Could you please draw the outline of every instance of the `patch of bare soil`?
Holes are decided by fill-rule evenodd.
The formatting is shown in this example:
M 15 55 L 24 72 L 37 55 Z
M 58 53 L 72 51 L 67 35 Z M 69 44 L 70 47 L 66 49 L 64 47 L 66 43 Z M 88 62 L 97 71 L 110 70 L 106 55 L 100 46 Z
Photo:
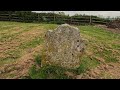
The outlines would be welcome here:
M 114 33 L 120 33 L 120 29 L 116 28 L 116 29 L 109 28 L 105 25 L 95 25 L 95 27 L 99 27 L 104 29 L 108 31 L 110 31 Z
M 34 48 L 29 49 L 31 50 L 25 49 L 24 51 L 24 55 L 21 57 L 17 59 L 16 58 L 16 62 L 13 62 L 6 64 L 0 66 L 0 78 L 17 79 L 21 78 L 23 76 L 27 76 L 29 68 L 33 65 L 31 64 L 34 64 L 34 56 L 36 53 L 40 53 L 41 51 L 41 49 L 42 45 L 40 45 Z M 9 56 L 10 55 L 8 55 L 4 52 L 15 50 L 19 47 L 20 44 L 25 43 L 41 35 L 41 38 L 44 34 L 43 35 L 44 31 L 44 28 L 43 30 L 35 28 L 35 29 L 30 30 L 26 32 L 26 31 L 20 34 L 13 39 L 9 41 L 1 42 L 0 43 L 0 56 L 1 58 L 5 58 Z
M 36 53 L 41 51 L 42 47 L 42 45 L 41 45 L 39 46 L 38 46 L 32 49 L 31 52 L 28 52 L 18 60 L 16 62 L 9 64 L 7 64 L 2 67 L 1 66 L 0 74 L 1 72 L 0 78 L 4 78 L 7 77 L 7 79 L 18 79 L 24 76 L 28 76 L 28 71 L 30 67 L 34 64 L 34 56 L 32 56 Z M 5 76 L 5 73 L 9 73 L 9 76 Z M 10 76 L 11 74 L 15 76 L 12 77 Z
M 78 75 L 77 74 L 76 79 L 120 79 L 120 63 L 107 63 L 109 64 L 103 63 L 105 64 L 100 64 L 100 65 L 93 69 L 88 70 L 87 72 L 80 75 Z
M 19 46 L 23 43 L 31 40 L 34 39 L 34 38 L 39 36 L 42 35 L 43 31 L 44 30 L 36 29 L 34 30 L 30 30 L 26 32 L 24 32 L 20 34 L 16 37 L 10 41 L 0 42 L 0 57 L 2 58 L 9 57 L 9 55 L 5 53 L 5 52 L 14 50 L 18 48 L 18 46 Z
M 78 79 L 120 79 L 120 58 L 119 55 L 117 59 L 119 60 L 119 61 L 114 63 L 115 62 L 106 63 L 104 59 L 105 58 L 94 56 L 92 52 L 88 52 L 88 50 L 86 53 L 89 57 L 94 58 L 96 58 L 96 61 L 97 59 L 100 63 L 100 65 L 95 68 L 91 69 L 90 69 L 84 73 L 80 74 L 81 75 L 76 75 L 75 78 Z M 114 53 L 117 54 L 115 53 L 119 51 L 116 50 L 112 50 L 113 55 Z

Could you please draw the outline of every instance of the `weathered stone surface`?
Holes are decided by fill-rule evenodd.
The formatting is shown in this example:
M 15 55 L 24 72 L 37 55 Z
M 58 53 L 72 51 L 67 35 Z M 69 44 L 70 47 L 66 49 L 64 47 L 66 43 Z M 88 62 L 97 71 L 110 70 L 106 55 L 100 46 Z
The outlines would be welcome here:
M 75 68 L 79 67 L 80 63 L 80 58 L 84 50 L 84 44 L 80 36 L 80 30 L 78 28 L 74 27 L 71 26 L 67 24 L 65 24 L 58 26 L 54 31 L 50 30 L 46 33 L 45 37 L 46 41 L 46 55 L 47 61 L 51 64 L 53 64 L 68 68 Z

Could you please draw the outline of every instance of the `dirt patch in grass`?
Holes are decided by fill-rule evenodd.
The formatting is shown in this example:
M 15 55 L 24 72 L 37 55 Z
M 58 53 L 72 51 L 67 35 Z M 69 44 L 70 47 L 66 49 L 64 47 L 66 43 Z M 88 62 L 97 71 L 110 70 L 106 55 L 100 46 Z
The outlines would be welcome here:
M 77 79 L 120 79 L 120 63 L 111 63 L 107 64 L 102 64 L 98 66 L 94 69 L 92 69 L 83 74 L 82 75 L 81 77 L 77 77 Z
M 20 34 L 16 37 L 13 39 L 9 41 L 1 42 L 0 47 L 0 58 L 3 59 L 7 57 L 10 57 L 12 51 L 17 51 L 15 50 L 20 51 L 19 47 L 20 45 L 28 42 L 33 39 L 38 37 L 42 37 L 42 36 L 44 32 L 44 30 L 36 29 L 33 30 L 29 30 L 31 31 L 24 32 Z
M 30 67 L 34 64 L 34 57 L 35 53 L 41 53 L 42 45 L 38 46 L 32 49 L 31 52 L 26 52 L 22 57 L 17 60 L 15 61 L 17 62 L 6 64 L 3 66 L 2 66 L 0 71 L 1 71 L 0 79 L 1 78 L 5 78 L 14 79 L 18 79 L 24 76 L 27 76 L 28 75 L 28 71 Z M 12 78 L 11 76 L 12 73 Z
M 108 31 L 110 31 L 114 33 L 120 33 L 120 29 L 115 29 L 109 28 L 108 29 L 106 25 L 95 25 L 95 27 L 99 27 L 104 29 Z
M 11 31 L 9 31 L 9 29 L 8 28 L 6 28 L 7 30 L 4 30 L 3 31 L 2 30 L 0 32 L 1 35 L 3 35 L 5 38 L 4 38 L 4 40 L 0 41 L 0 78 L 20 78 L 21 76 L 24 76 L 27 75 L 27 72 L 28 70 L 33 63 L 34 62 L 34 56 L 36 53 L 40 53 L 41 52 L 41 47 L 42 47 L 41 41 L 44 35 L 45 29 L 42 26 L 39 26 L 39 24 L 38 25 L 36 24 L 34 25 L 32 24 L 30 25 L 30 24 L 27 24 L 26 23 L 22 25 L 22 23 L 20 23 L 21 26 L 21 28 L 20 27 L 17 27 L 16 23 L 15 26 L 13 28 L 10 28 Z M 28 45 L 28 46 L 26 46 L 26 48 L 24 48 L 23 47 L 21 48 L 22 45 Z M 4 35 L 7 35 L 7 37 L 4 36 Z M 8 23 L 8 25 L 12 23 Z M 3 24 L 3 26 L 5 25 Z M 4 33 L 4 35 L 2 33 Z M 31 45 L 34 44 L 34 45 Z
M 41 43 L 41 40 L 44 39 L 43 37 L 46 30 L 52 29 L 56 27 L 58 25 L 44 24 L 35 24 L 17 23 L 19 24 L 14 23 L 13 27 L 9 29 L 9 27 L 5 27 L 6 24 L 2 22 L 4 30 L 1 29 L 0 33 L 2 36 L 7 35 L 1 42 L 0 40 L 0 78 L 6 78 L 19 79 L 25 76 L 28 76 L 28 71 L 30 67 L 34 64 L 34 55 L 39 54 L 43 51 L 40 50 L 43 48 L 43 43 Z M 82 38 L 85 39 L 85 40 L 87 44 L 86 52 L 83 58 L 82 57 L 82 62 L 80 67 L 79 69 L 80 75 L 74 75 L 70 72 L 66 72 L 67 75 L 69 76 L 73 76 L 77 79 L 92 79 L 113 78 L 120 78 L 120 59 L 119 36 L 116 31 L 114 33 L 104 30 L 106 28 L 99 26 L 80 26 L 81 34 Z M 9 24 L 12 25 L 9 21 L 8 25 L 9 26 Z M 11 30 L 9 34 L 8 35 L 9 30 Z M 15 26 L 18 25 L 20 25 L 19 26 Z M 18 27 L 20 26 L 21 24 L 21 27 Z M 1 39 L 1 35 L 0 37 Z

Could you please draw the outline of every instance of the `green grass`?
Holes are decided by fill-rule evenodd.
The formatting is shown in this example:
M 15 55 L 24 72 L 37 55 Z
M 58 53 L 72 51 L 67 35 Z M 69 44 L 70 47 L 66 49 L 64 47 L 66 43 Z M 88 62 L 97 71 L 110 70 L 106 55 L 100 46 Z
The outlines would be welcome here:
M 54 24 L 41 24 L 44 28 L 48 30 L 52 30 L 56 28 L 58 25 Z
M 39 54 L 35 56 L 35 61 L 36 65 L 42 66 L 41 65 L 41 59 L 42 59 L 40 55 Z
M 11 51 L 7 51 L 4 53 L 8 55 L 8 56 L 4 58 L 1 58 L 0 56 L 0 65 L 2 65 L 6 63 L 9 63 L 16 60 L 16 59 L 20 58 L 21 52 L 22 51 L 16 50 L 9 50 Z
M 0 58 L 0 59 L 2 62 L 3 63 L 7 62 L 8 61 L 15 60 L 21 57 L 22 53 L 25 49 L 32 48 L 33 48 L 41 44 L 42 42 L 43 44 L 43 39 L 40 37 L 38 37 L 28 42 L 24 43 L 23 43 L 18 47 L 14 50 L 9 50 L 4 53 L 10 56 L 6 57 L 7 58 Z
M 83 56 L 81 59 L 81 63 L 79 67 L 78 69 L 77 67 L 77 74 L 79 74 L 83 73 L 89 69 L 93 68 L 100 64 L 95 58 L 92 58 L 91 60 L 91 58 L 87 56 Z
M 94 38 L 99 41 L 106 42 L 105 40 L 107 40 L 108 44 L 109 43 L 114 40 L 119 40 L 120 36 L 120 34 L 116 34 L 105 30 L 104 29 L 92 26 L 81 26 L 79 27 L 81 32 L 81 33 L 89 36 L 93 38 Z
M 42 59 L 40 55 L 39 54 L 35 56 L 35 65 L 32 66 L 29 70 L 29 77 L 32 79 L 68 79 L 69 77 L 65 75 L 65 71 L 69 71 L 65 68 L 59 67 L 60 66 L 46 65 L 41 67 L 41 59 Z M 37 67 L 38 66 L 40 67 Z
M 31 79 L 69 79 L 69 78 L 66 74 L 65 76 L 65 71 L 68 71 L 66 69 L 58 66 L 54 66 L 49 65 L 45 66 L 44 66 L 37 70 L 36 71 L 36 67 L 34 66 L 30 68 L 29 73 Z
M 75 77 L 70 77 L 66 75 L 65 76 L 65 72 L 68 72 L 66 71 L 74 73 L 75 75 L 78 74 L 84 73 L 85 71 L 91 68 L 93 68 L 100 64 L 95 58 L 90 59 L 90 58 L 85 56 L 81 58 L 81 63 L 79 67 L 80 68 L 73 69 L 69 69 L 58 66 L 48 65 L 41 67 L 37 68 L 36 65 L 42 66 L 39 64 L 41 64 L 41 60 L 40 55 L 36 55 L 38 56 L 35 56 L 35 65 L 32 66 L 29 71 L 29 77 L 32 79 L 72 79 Z
M 11 63 L 15 61 L 16 59 L 11 58 L 7 57 L 5 58 L 0 58 L 0 65 L 3 65 L 7 63 Z
M 6 46 L 6 43 L 10 43 L 12 41 L 13 43 L 17 43 L 17 42 L 19 43 L 19 42 L 21 42 L 21 38 L 19 36 L 21 36 L 21 34 L 29 32 L 29 31 L 34 31 L 35 29 L 41 30 L 42 29 L 43 32 L 45 30 L 45 28 L 43 28 L 43 24 L 35 24 L 36 23 L 4 22 L 4 21 L 0 21 L 0 44 L 3 44 L 4 45 L 4 47 L 3 47 L 4 48 L 4 47 L 9 47 L 9 49 L 5 50 L 3 52 L 0 52 L 0 54 L 3 54 L 7 56 L 3 58 L 3 57 L 0 57 L 0 65 L 4 65 L 4 64 L 9 63 L 11 62 L 12 63 L 13 61 L 16 61 L 18 59 L 23 56 L 22 55 L 24 55 L 24 53 L 28 49 L 34 48 L 41 44 L 44 42 L 44 39 L 41 37 L 41 35 L 37 36 L 31 39 L 31 40 L 28 40 L 28 41 L 22 41 L 22 43 L 19 45 L 17 47 L 16 45 L 13 45 L 9 47 L 9 44 L 7 44 L 7 46 Z M 24 40 L 24 38 L 22 40 Z M 5 43 L 5 46 L 4 43 Z M 29 37 L 28 37 L 29 38 Z M 26 39 L 26 38 L 25 38 Z
M 119 44 L 114 44 L 111 46 L 115 49 L 116 49 L 120 50 L 120 44 L 118 45 Z
M 52 65 L 46 65 L 42 66 L 41 64 L 43 63 L 41 63 L 42 59 L 40 55 L 38 55 L 40 54 L 36 55 L 34 61 L 35 59 L 35 63 L 29 70 L 29 76 L 27 76 L 31 79 L 71 79 L 74 77 L 71 77 L 65 74 L 67 71 L 71 72 L 75 74 L 79 73 L 78 72 L 78 69 L 69 69 L 58 66 Z
M 16 50 L 12 50 L 5 53 L 9 55 L 9 57 L 16 59 L 14 58 L 19 58 L 20 56 L 20 52 L 22 51 Z
M 42 38 L 40 37 L 38 37 L 26 43 L 21 44 L 20 47 L 21 48 L 23 49 L 28 48 L 37 47 L 35 46 L 39 45 L 44 42 Z
M 81 63 L 79 67 L 75 70 L 69 70 L 67 71 L 73 72 L 77 74 L 80 74 L 86 72 L 88 69 L 93 68 L 99 65 L 100 64 L 98 60 L 95 58 L 93 57 L 98 57 L 104 59 L 106 63 L 108 63 L 112 62 L 117 63 L 120 59 L 120 58 L 116 58 L 120 56 L 120 34 L 118 33 L 114 33 L 104 30 L 104 29 L 88 25 L 89 26 L 77 26 L 80 30 L 81 37 L 86 41 L 87 45 L 85 50 L 88 52 L 92 53 L 92 55 L 91 56 L 85 53 L 83 57 L 81 59 Z M 29 23 L 11 22 L 6 22 L 0 21 L 0 46 L 2 42 L 3 43 L 10 42 L 12 39 L 13 41 L 15 40 L 19 41 L 17 37 L 19 35 L 35 29 L 41 30 L 46 32 L 48 30 L 54 29 L 59 25 L 53 24 L 34 23 Z M 39 35 L 32 39 L 28 41 L 26 41 L 22 43 L 14 49 L 9 50 L 9 49 L 3 52 L 0 52 L 0 54 L 3 53 L 10 55 L 4 58 L 0 57 L 0 65 L 5 65 L 3 64 L 9 63 L 15 61 L 24 55 L 24 53 L 23 52 L 28 49 L 34 48 L 44 43 L 44 38 Z M 36 68 L 36 66 L 33 66 L 30 71 L 30 74 L 31 78 L 56 78 L 61 78 L 65 79 L 66 78 L 71 78 L 64 75 L 64 73 L 66 70 L 67 69 L 56 66 L 46 66 L 39 69 Z M 41 64 L 41 57 L 38 55 L 35 59 L 36 65 L 39 64 Z M 18 32 L 16 32 L 16 27 L 18 30 Z M 37 53 L 39 54 L 41 53 Z M 115 51 L 117 52 L 114 52 Z M 51 75 L 48 75 L 49 74 Z
M 93 56 L 98 56 L 103 58 L 103 60 L 104 58 L 106 62 L 115 62 L 119 61 L 115 58 L 120 55 L 120 35 L 119 33 L 114 33 L 104 30 L 104 29 L 92 26 L 79 26 L 81 32 L 81 36 L 86 40 L 87 40 L 87 45 L 88 43 L 87 50 L 88 51 L 93 53 Z M 115 53 L 113 56 L 113 50 L 117 50 L 119 53 Z M 99 49 L 102 48 L 102 51 L 97 50 Z

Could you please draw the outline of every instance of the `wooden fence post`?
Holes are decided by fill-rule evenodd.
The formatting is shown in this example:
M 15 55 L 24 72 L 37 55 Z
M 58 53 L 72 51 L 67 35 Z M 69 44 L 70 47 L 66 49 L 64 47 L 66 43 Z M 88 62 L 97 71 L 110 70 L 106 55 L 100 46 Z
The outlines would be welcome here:
M 90 24 L 92 24 L 92 18 L 90 14 Z
M 72 25 L 72 18 L 71 16 L 70 22 Z
M 54 17 L 53 15 L 54 22 L 55 24 L 55 14 L 53 10 L 53 13 Z
M 11 21 L 11 13 L 9 13 L 9 21 Z
M 38 15 L 38 23 L 39 21 L 39 13 Z
M 54 16 L 54 24 L 55 22 L 55 14 Z

